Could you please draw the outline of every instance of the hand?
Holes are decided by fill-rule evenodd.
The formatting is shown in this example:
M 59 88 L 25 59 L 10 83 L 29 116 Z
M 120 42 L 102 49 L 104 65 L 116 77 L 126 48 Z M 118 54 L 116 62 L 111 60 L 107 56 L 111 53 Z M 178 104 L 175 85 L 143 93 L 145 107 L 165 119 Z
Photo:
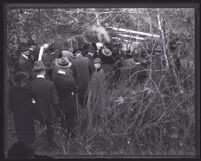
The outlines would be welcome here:
M 117 97 L 116 101 L 115 99 L 115 104 L 116 102 L 119 106 L 120 105 L 124 103 L 124 99 L 121 95 L 120 97 Z
M 49 44 L 47 43 L 42 46 L 44 49 L 45 49 L 49 47 Z

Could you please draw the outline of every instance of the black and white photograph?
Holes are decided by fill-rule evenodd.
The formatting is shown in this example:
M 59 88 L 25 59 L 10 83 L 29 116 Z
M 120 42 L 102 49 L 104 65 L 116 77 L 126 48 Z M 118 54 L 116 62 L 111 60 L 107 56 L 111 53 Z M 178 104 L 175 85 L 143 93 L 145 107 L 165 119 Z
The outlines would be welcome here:
M 36 158 L 40 156 L 52 157 L 87 156 L 196 156 L 196 123 L 195 84 L 195 8 L 158 8 L 82 7 L 11 7 L 7 6 L 5 15 L 6 19 L 6 50 L 4 54 L 6 70 L 5 102 L 7 128 L 5 132 L 6 138 L 6 158 Z

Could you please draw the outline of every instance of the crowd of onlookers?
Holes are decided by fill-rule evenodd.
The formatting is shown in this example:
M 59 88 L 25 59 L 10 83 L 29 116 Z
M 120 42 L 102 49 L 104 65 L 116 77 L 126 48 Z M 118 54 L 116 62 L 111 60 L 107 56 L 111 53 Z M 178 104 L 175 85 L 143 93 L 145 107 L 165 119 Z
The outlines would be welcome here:
M 95 46 L 85 51 L 81 49 L 77 49 L 72 52 L 66 49 L 58 49 L 55 44 L 44 44 L 38 50 L 37 44 L 32 41 L 28 43 L 21 43 L 18 58 L 14 65 L 14 71 L 9 78 L 9 109 L 14 113 L 14 123 L 16 131 L 17 140 L 27 145 L 33 145 L 35 140 L 35 135 L 34 120 L 38 120 L 46 129 L 46 134 L 48 142 L 48 147 L 54 147 L 55 145 L 53 139 L 54 135 L 53 128 L 59 120 L 62 128 L 67 130 L 69 137 L 74 137 L 75 135 L 74 130 L 76 123 L 78 112 L 78 108 L 85 108 L 87 100 L 88 86 L 94 72 L 103 72 L 107 79 L 111 78 L 112 71 L 121 59 L 120 54 L 116 54 L 103 43 L 98 42 L 93 45 Z

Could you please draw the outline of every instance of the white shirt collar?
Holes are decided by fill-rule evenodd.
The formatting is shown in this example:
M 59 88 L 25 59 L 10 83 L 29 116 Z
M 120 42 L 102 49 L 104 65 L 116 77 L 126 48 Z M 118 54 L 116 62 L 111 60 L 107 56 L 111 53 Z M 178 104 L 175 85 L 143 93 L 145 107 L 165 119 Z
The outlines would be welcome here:
M 45 78 L 44 75 L 37 75 L 37 78 Z
M 65 71 L 61 70 L 57 70 L 59 71 L 57 73 L 65 75 L 66 74 Z
M 75 55 L 78 57 L 83 55 L 79 53 L 80 54 Z
M 28 59 L 28 56 L 27 56 L 23 54 L 21 54 L 24 58 Z

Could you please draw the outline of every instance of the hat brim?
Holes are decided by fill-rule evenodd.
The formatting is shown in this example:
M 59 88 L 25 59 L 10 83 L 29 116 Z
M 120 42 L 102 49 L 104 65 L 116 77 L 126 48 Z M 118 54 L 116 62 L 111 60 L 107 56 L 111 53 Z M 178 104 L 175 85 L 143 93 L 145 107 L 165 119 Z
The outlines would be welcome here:
M 59 59 L 58 58 L 55 62 L 55 65 L 58 67 L 62 69 L 65 69 L 71 66 L 73 64 L 70 62 L 68 62 L 69 64 L 65 66 L 61 66 L 59 63 Z
M 109 52 L 108 54 L 103 51 L 105 50 L 102 50 L 102 54 L 106 56 L 112 56 L 112 52 Z

